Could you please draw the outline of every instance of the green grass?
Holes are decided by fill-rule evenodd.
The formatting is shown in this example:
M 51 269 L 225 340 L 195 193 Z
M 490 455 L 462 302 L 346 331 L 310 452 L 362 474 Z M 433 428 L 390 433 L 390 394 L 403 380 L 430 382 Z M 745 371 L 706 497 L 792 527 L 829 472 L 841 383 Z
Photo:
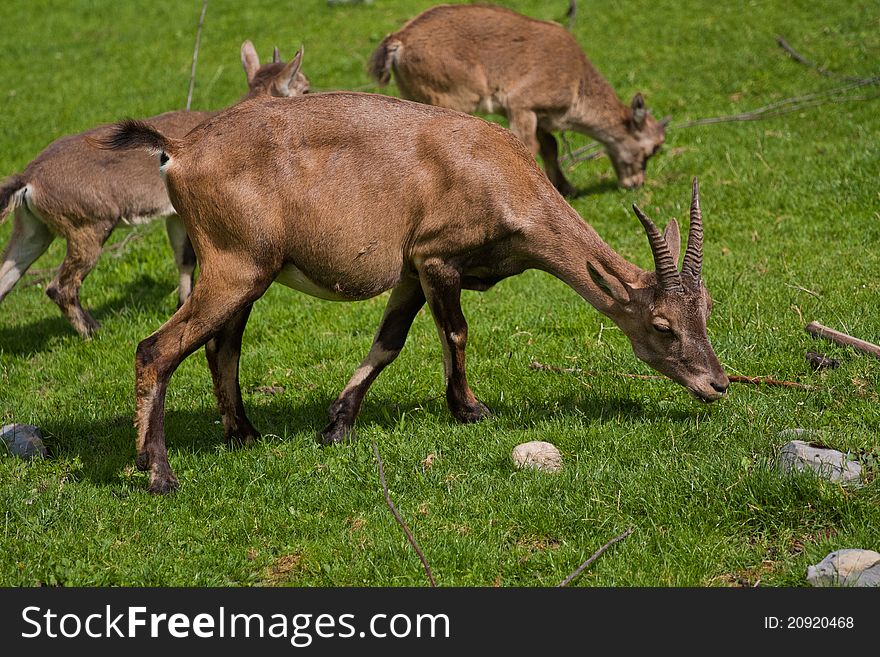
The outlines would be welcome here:
M 384 503 L 370 441 L 381 448 L 391 493 L 444 586 L 540 586 L 556 584 L 608 539 L 632 525 L 636 531 L 593 564 L 576 585 L 641 586 L 804 585 L 805 568 L 836 548 L 880 548 L 880 489 L 872 469 L 867 487 L 853 492 L 809 476 L 781 479 L 774 471 L 780 429 L 819 428 L 831 447 L 877 456 L 879 361 L 808 337 L 802 327 L 811 319 L 880 342 L 879 103 L 863 101 L 825 106 L 764 121 L 670 130 L 665 151 L 650 163 L 648 185 L 634 192 L 615 189 L 608 159 L 580 164 L 569 178 L 588 193 L 573 205 L 619 253 L 649 268 L 648 242 L 628 207 L 636 201 L 659 223 L 686 216 L 691 175 L 700 175 L 706 228 L 705 279 L 716 303 L 708 331 L 720 359 L 731 374 L 766 375 L 810 384 L 812 391 L 733 385 L 727 400 L 702 406 L 671 382 L 622 379 L 615 372 L 649 373 L 618 330 L 559 281 L 534 271 L 504 282 L 487 293 L 462 295 L 472 334 L 468 351 L 471 386 L 496 414 L 480 426 L 457 426 L 442 399 L 442 357 L 431 319 L 422 311 L 402 355 L 371 388 L 359 421 L 360 443 L 323 449 L 314 442 L 328 406 L 368 349 L 385 300 L 335 305 L 274 286 L 256 306 L 245 337 L 241 379 L 249 414 L 266 439 L 250 450 L 225 449 L 203 354 L 197 352 L 174 375 L 167 399 L 167 441 L 182 490 L 162 499 L 146 494 L 146 476 L 134 470 L 133 365 L 135 346 L 174 312 L 176 275 L 161 224 L 139 228 L 123 249 L 105 256 L 83 287 L 83 301 L 104 325 L 96 340 L 82 342 L 44 294 L 40 276 L 27 276 L 0 306 L 0 419 L 42 426 L 53 458 L 32 463 L 0 456 L 0 585 L 425 585 L 424 572 Z M 581 8 L 575 34 L 598 68 L 625 100 L 641 89 L 657 115 L 680 121 L 735 112 L 840 84 L 792 62 L 773 42 L 779 33 L 814 60 L 849 75 L 876 76 L 880 50 L 880 12 L 875 2 L 662 2 L 590 2 Z M 20 170 L 53 138 L 126 116 L 145 116 L 184 106 L 199 3 L 7 0 L 0 5 L 0 176 Z M 373 4 L 331 8 L 322 0 L 288 3 L 211 0 L 204 29 L 193 107 L 218 108 L 237 99 L 245 87 L 237 49 L 249 37 L 265 59 L 277 43 L 286 58 L 303 42 L 306 72 L 317 89 L 370 88 L 363 65 L 378 40 L 431 2 L 380 0 Z M 514 470 L 509 454 L 516 443 L 549 439 L 564 453 L 565 469 L 556 476 Z M 521 0 L 501 3 L 536 17 L 561 20 L 566 3 Z M 803 358 L 809 348 L 840 359 L 841 368 L 816 375 Z M 532 361 L 593 371 L 590 376 L 532 371 Z M 34 268 L 54 267 L 64 254 L 58 241 Z M 283 386 L 281 394 L 261 394 L 259 386 Z M 11 235 L 10 221 L 0 227 L 0 244 Z M 120 229 L 110 241 L 117 244 L 133 231 Z M 571 135 L 572 147 L 589 140 Z

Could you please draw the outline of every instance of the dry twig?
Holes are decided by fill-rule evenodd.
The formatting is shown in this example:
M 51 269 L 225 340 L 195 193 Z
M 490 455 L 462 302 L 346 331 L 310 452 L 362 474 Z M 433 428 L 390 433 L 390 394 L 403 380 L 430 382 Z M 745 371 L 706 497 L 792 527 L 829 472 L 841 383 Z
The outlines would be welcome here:
M 194 48 L 188 94 L 186 104 L 186 110 L 189 111 L 191 107 L 191 103 L 194 86 L 196 67 L 203 23 L 208 3 L 208 0 L 203 0 L 201 12 L 197 27 L 197 31 Z
M 537 361 L 532 361 L 529 366 L 531 369 L 563 373 L 577 373 L 592 376 L 608 375 L 643 380 L 669 380 L 668 377 L 660 375 L 647 375 L 617 372 L 608 372 L 602 373 L 574 368 L 562 368 L 555 366 L 543 364 Z M 769 377 L 755 377 L 736 375 L 728 375 L 730 382 L 791 388 L 814 391 L 815 387 L 795 382 L 779 380 Z
M 851 336 L 845 333 L 828 328 L 817 322 L 811 322 L 805 328 L 806 331 L 815 337 L 821 337 L 843 346 L 847 346 L 871 355 L 880 359 L 880 346 L 871 343 Z
M 567 586 L 571 581 L 579 575 L 611 546 L 615 543 L 627 537 L 634 531 L 631 527 L 622 534 L 612 539 L 600 548 L 588 559 L 557 586 L 559 588 Z
M 436 583 L 429 564 L 424 554 L 418 545 L 410 530 L 390 498 L 389 490 L 385 479 L 383 462 L 380 455 L 376 442 L 372 441 L 372 446 L 378 465 L 380 480 L 383 490 L 386 503 L 397 521 L 403 529 L 407 539 L 418 555 L 422 563 L 431 586 L 436 587 Z
M 777 44 L 787 52 L 793 59 L 799 63 L 815 70 L 821 75 L 827 77 L 850 81 L 873 83 L 880 82 L 880 76 L 876 76 L 871 78 L 860 78 L 841 74 L 825 68 L 803 56 L 790 45 L 784 37 L 779 34 L 776 38 Z

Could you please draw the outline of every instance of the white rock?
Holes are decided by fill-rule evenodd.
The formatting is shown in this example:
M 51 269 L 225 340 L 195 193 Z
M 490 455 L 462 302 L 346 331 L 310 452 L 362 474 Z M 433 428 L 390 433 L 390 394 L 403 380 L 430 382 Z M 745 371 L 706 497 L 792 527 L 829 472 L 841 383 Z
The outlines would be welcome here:
M 798 471 L 812 470 L 822 477 L 834 482 L 844 485 L 861 486 L 862 467 L 859 463 L 847 460 L 844 454 L 837 450 L 815 447 L 806 442 L 799 440 L 793 440 L 783 446 L 780 453 L 779 466 L 783 473 Z
M 807 579 L 813 586 L 820 587 L 880 587 L 880 553 L 871 550 L 857 549 L 844 549 L 830 553 L 820 563 L 808 567 L 807 574 Z
M 533 468 L 547 472 L 556 472 L 562 469 L 562 458 L 560 453 L 556 447 L 551 443 L 540 441 L 533 441 L 520 444 L 513 449 L 512 456 L 515 465 L 520 468 L 527 467 Z

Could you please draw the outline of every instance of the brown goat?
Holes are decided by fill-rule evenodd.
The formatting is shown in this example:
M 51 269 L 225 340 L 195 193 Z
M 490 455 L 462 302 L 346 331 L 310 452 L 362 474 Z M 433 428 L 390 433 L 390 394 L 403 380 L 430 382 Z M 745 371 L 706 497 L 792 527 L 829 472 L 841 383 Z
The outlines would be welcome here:
M 586 134 L 605 145 L 621 186 L 632 188 L 644 183 L 647 160 L 664 144 L 665 121 L 657 122 L 646 108 L 641 93 L 635 95 L 630 106 L 622 104 L 609 84 L 594 67 L 571 34 L 559 24 L 532 19 L 505 8 L 481 5 L 442 5 L 431 8 L 412 19 L 399 30 L 387 36 L 374 51 L 368 65 L 369 73 L 382 85 L 389 83 L 392 70 L 401 95 L 407 99 L 466 112 L 498 113 L 507 117 L 511 131 L 521 139 L 533 155 L 541 154 L 548 177 L 564 196 L 575 195 L 577 190 L 565 179 L 558 162 L 558 144 L 551 131 L 570 130 Z
M 79 295 L 81 284 L 97 263 L 103 244 L 119 223 L 137 224 L 163 216 L 179 273 L 179 305 L 190 295 L 196 261 L 181 220 L 175 214 L 154 158 L 143 152 L 111 153 L 95 146 L 92 141 L 108 136 L 112 126 L 106 125 L 58 139 L 45 148 L 24 170 L 0 183 L 0 220 L 11 211 L 15 211 L 13 232 L 0 262 L 0 302 L 6 296 L 31 265 L 59 234 L 67 241 L 67 252 L 60 269 L 45 291 L 82 336 L 90 337 L 100 325 L 81 305 Z M 261 66 L 252 42 L 246 41 L 241 48 L 241 60 L 246 73 L 249 90 L 244 97 L 296 95 L 308 91 L 309 82 L 300 71 L 302 51 L 289 63 L 282 62 L 276 47 L 272 63 Z M 145 120 L 165 134 L 180 138 L 217 112 L 172 111 Z
M 398 356 L 414 317 L 427 300 L 443 345 L 447 403 L 456 420 L 472 423 L 490 414 L 465 381 L 465 351 L 468 329 L 459 300 L 461 289 L 485 290 L 505 278 L 535 267 L 557 276 L 618 325 L 630 339 L 636 355 L 707 402 L 721 398 L 729 384 L 707 338 L 706 323 L 711 303 L 701 278 L 702 226 L 697 186 L 694 182 L 688 247 L 681 272 L 676 268 L 680 245 L 678 225 L 672 220 L 664 234 L 635 207 L 649 237 L 657 272 L 644 271 L 615 253 L 556 191 L 520 141 L 503 128 L 466 114 L 378 95 L 343 92 L 247 101 L 202 124 L 182 139 L 171 139 L 147 124 L 130 121 L 118 125 L 104 145 L 114 149 L 142 148 L 160 153 L 171 202 L 187 228 L 202 270 L 191 297 L 159 330 L 141 342 L 136 351 L 137 467 L 151 471 L 150 491 L 164 494 L 179 485 L 168 462 L 164 433 L 164 402 L 168 381 L 183 359 L 204 344 L 227 441 L 249 443 L 260 436 L 244 412 L 238 377 L 242 335 L 252 307 L 274 281 L 327 300 L 358 301 L 392 290 L 371 349 L 331 407 L 320 440 L 330 444 L 350 437 L 365 393 L 380 371 Z

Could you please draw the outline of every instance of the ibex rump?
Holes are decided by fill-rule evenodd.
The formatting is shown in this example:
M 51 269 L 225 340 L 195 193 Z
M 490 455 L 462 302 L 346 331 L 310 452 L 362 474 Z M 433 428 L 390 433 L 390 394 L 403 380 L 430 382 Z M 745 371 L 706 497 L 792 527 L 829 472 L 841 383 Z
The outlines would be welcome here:
M 459 300 L 461 289 L 485 290 L 505 278 L 534 267 L 556 275 L 622 328 L 638 356 L 707 402 L 721 397 L 729 384 L 706 336 L 710 299 L 701 279 L 702 226 L 695 182 L 689 242 L 682 271 L 678 273 L 679 232 L 673 220 L 664 235 L 636 209 L 650 240 L 658 272 L 645 272 L 616 254 L 555 190 L 520 141 L 502 127 L 456 112 L 372 94 L 328 93 L 288 99 L 255 99 L 241 104 L 199 126 L 183 139 L 170 139 L 144 123 L 121 123 L 106 145 L 114 149 L 145 148 L 161 153 L 168 192 L 191 237 L 202 271 L 192 295 L 166 324 L 139 344 L 136 356 L 137 466 L 151 471 L 150 490 L 160 494 L 178 487 L 168 461 L 164 435 L 164 400 L 169 378 L 184 358 L 204 344 L 227 440 L 249 443 L 259 436 L 244 412 L 238 379 L 242 334 L 253 304 L 275 280 L 321 298 L 354 301 L 393 290 L 370 351 L 330 409 L 321 440 L 329 444 L 350 436 L 364 396 L 375 377 L 399 354 L 415 315 L 427 300 L 443 345 L 447 403 L 453 415 L 462 422 L 475 422 L 489 413 L 467 385 L 464 354 L 469 330 Z
M 141 151 L 112 153 L 98 148 L 91 142 L 110 135 L 111 125 L 105 125 L 74 135 L 59 138 L 44 149 L 24 170 L 0 183 L 0 220 L 11 211 L 15 212 L 13 231 L 0 263 L 0 302 L 7 295 L 35 260 L 44 253 L 57 235 L 67 241 L 67 254 L 54 280 L 46 287 L 46 292 L 82 336 L 90 337 L 100 325 L 81 305 L 79 291 L 83 281 L 96 265 L 104 243 L 119 223 L 140 223 L 165 216 L 168 234 L 179 273 L 178 299 L 181 305 L 191 291 L 195 257 L 183 226 L 173 209 L 154 158 Z M 301 53 L 289 63 L 282 62 L 276 47 L 273 62 L 262 66 L 251 42 L 246 41 L 240 50 L 249 88 L 246 99 L 263 95 L 286 96 L 307 92 L 309 81 L 300 73 Z M 168 136 L 181 137 L 217 112 L 172 111 L 147 119 L 147 123 Z
M 644 183 L 647 160 L 661 147 L 665 137 L 665 123 L 656 121 L 646 108 L 641 93 L 637 93 L 629 106 L 622 104 L 609 84 L 594 67 L 571 34 L 559 24 L 532 19 L 505 8 L 481 5 L 438 5 L 420 14 L 386 37 L 375 50 L 368 65 L 369 72 L 381 85 L 389 82 L 392 70 L 401 95 L 407 99 L 472 113 L 479 111 L 507 116 L 511 130 L 524 142 L 533 155 L 541 154 L 548 177 L 563 195 L 573 195 L 577 192 L 564 176 L 558 162 L 558 146 L 552 131 L 569 130 L 585 133 L 604 144 L 622 187 L 636 187 Z

